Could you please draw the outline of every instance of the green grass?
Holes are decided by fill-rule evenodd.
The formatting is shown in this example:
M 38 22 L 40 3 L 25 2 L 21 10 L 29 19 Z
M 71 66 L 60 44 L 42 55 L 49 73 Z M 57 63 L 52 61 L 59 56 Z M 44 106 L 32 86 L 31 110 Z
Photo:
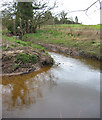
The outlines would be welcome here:
M 86 27 L 94 28 L 95 29 L 100 30 L 100 29 L 102 26 L 102 25 L 86 25 Z
M 100 30 L 100 29 L 102 26 L 102 25 L 88 25 L 76 24 L 60 24 L 58 25 L 50 25 L 46 26 L 49 28 L 50 27 L 58 27 L 56 28 L 61 27 L 59 28 L 63 27 L 67 27 L 78 28 L 84 28 L 84 27 L 97 29 Z M 43 25 L 43 27 L 44 27 L 44 26 Z
M 19 63 L 24 63 L 22 64 L 27 63 L 36 63 L 38 59 L 38 58 L 35 54 L 31 56 L 30 54 L 20 53 L 16 56 L 16 61 L 14 62 Z M 17 65 L 16 63 L 15 67 Z
M 52 44 L 60 46 L 64 46 L 70 48 L 75 48 L 79 50 L 80 52 L 83 51 L 86 53 L 90 54 L 94 54 L 93 53 L 99 57 L 100 55 L 99 50 L 100 52 L 100 38 L 99 34 L 95 34 L 100 31 L 100 25 L 91 25 L 73 24 L 63 24 L 61 25 L 46 25 L 41 27 L 41 29 L 39 29 L 38 28 L 37 33 L 25 34 L 22 39 L 23 41 L 15 39 L 14 37 L 8 37 L 4 35 L 3 34 L 3 39 L 4 41 L 8 40 L 11 44 L 11 47 L 15 47 L 12 43 L 15 43 L 18 45 L 23 46 L 29 46 L 35 49 L 41 50 L 40 49 L 44 50 L 45 49 L 41 46 L 36 44 L 41 43 Z M 45 50 L 46 54 L 48 53 Z
M 19 68 L 19 64 L 15 63 L 14 65 L 14 69 L 15 69 Z
M 23 41 L 18 39 L 16 39 L 13 37 L 8 37 L 4 35 L 3 34 L 2 38 L 5 43 L 7 41 L 9 44 L 10 49 L 11 48 L 15 48 L 14 44 L 11 43 L 16 43 L 18 47 L 19 46 L 22 46 L 27 47 L 25 46 L 30 46 L 35 49 L 45 49 L 43 47 L 34 43 L 30 42 Z M 5 49 L 7 48 L 3 46 L 2 49 L 6 50 Z
M 41 29 L 37 30 L 37 33 L 33 34 L 34 33 L 30 34 L 27 34 L 23 36 L 23 40 L 26 41 L 31 41 L 33 43 L 37 43 L 56 44 L 54 45 L 69 47 L 76 48 L 80 51 L 84 51 L 86 53 L 93 54 L 93 53 L 97 55 L 98 56 L 100 56 L 100 52 L 99 54 L 100 48 L 100 39 L 99 35 L 95 34 L 100 30 L 100 25 L 86 25 L 76 24 L 72 25 L 66 24 L 62 24 L 64 25 L 52 25 L 42 26 Z
M 49 55 L 48 54 L 48 52 L 40 45 L 36 44 L 33 42 L 29 42 L 23 41 L 18 39 L 18 40 L 13 37 L 8 37 L 4 35 L 2 36 L 3 40 L 1 41 L 6 42 L 7 42 L 8 45 L 9 43 L 9 48 L 24 47 L 30 47 L 34 49 L 35 50 L 40 51 L 38 50 L 43 50 L 45 52 L 45 56 Z M 17 59 L 16 62 L 19 61 L 19 60 L 24 62 L 25 64 L 26 61 L 31 62 L 33 63 L 34 60 L 34 63 L 36 62 L 38 58 L 37 57 L 36 55 L 31 56 L 28 54 L 29 55 L 22 53 L 19 55 L 18 55 L 16 59 Z M 9 49 L 5 46 L 1 46 L 1 49 L 5 51 L 6 50 L 7 50 Z

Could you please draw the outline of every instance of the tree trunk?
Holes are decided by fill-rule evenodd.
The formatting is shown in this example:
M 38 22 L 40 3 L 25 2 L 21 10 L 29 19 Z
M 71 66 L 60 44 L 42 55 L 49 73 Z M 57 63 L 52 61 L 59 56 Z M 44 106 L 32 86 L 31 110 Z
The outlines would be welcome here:
M 33 31 L 35 34 L 37 30 L 37 26 L 36 25 L 33 29 Z

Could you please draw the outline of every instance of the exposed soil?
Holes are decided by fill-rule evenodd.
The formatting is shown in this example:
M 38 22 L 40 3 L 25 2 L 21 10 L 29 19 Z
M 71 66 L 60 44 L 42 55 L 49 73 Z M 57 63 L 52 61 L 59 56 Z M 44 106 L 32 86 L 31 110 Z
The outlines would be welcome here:
M 76 56 L 80 56 L 94 59 L 100 60 L 98 56 L 94 55 L 89 55 L 91 54 L 86 53 L 83 51 L 79 51 L 78 49 L 74 48 L 69 48 L 56 45 L 51 44 L 47 44 L 39 43 L 39 45 L 43 46 L 45 49 L 50 50 L 56 52 L 62 53 L 66 55 Z
M 45 51 L 46 50 L 36 50 L 30 47 L 18 47 L 16 48 L 6 50 L 8 51 L 3 51 L 2 54 L 2 73 L 3 77 L 5 75 L 15 75 L 28 73 L 30 72 L 39 70 L 40 68 L 47 65 L 47 66 L 49 65 L 50 67 L 53 63 L 53 60 L 50 55 L 46 54 Z M 15 63 L 16 59 L 16 56 L 21 53 L 27 54 L 29 53 L 31 55 L 36 55 L 37 57 L 38 58 L 36 63 L 26 62 L 28 63 L 22 63 L 22 62 L 17 64 Z

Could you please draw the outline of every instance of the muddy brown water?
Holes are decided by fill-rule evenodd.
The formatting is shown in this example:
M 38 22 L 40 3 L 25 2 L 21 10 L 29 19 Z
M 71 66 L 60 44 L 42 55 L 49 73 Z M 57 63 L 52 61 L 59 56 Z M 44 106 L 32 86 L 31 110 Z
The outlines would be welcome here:
M 55 63 L 51 68 L 49 67 L 45 67 L 36 72 L 30 73 L 30 74 L 15 76 L 4 76 L 2 82 L 2 117 L 5 118 L 99 118 L 100 116 L 100 65 L 99 61 L 77 57 L 78 58 L 73 58 L 69 56 L 65 56 L 57 53 L 51 52 L 48 53 L 54 58 Z

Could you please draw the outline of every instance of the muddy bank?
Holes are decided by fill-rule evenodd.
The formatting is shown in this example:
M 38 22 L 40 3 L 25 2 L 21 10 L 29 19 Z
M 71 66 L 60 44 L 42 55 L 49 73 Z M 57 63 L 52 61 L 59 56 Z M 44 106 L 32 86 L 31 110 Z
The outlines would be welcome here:
M 18 47 L 16 48 L 6 50 L 8 51 L 3 51 L 2 54 L 2 73 L 3 77 L 5 75 L 12 75 L 25 74 L 30 72 L 39 70 L 42 67 L 48 65 L 46 66 L 51 66 L 53 64 L 53 60 L 49 54 L 44 50 L 43 49 L 39 50 L 36 49 L 36 50 L 30 47 Z
M 75 48 L 69 48 L 56 45 L 51 44 L 47 44 L 39 43 L 39 45 L 43 46 L 45 49 L 50 50 L 56 52 L 62 53 L 66 55 L 76 56 L 80 56 L 94 59 L 98 60 L 102 60 L 97 56 L 92 54 L 86 53 L 83 51 L 81 51 Z

